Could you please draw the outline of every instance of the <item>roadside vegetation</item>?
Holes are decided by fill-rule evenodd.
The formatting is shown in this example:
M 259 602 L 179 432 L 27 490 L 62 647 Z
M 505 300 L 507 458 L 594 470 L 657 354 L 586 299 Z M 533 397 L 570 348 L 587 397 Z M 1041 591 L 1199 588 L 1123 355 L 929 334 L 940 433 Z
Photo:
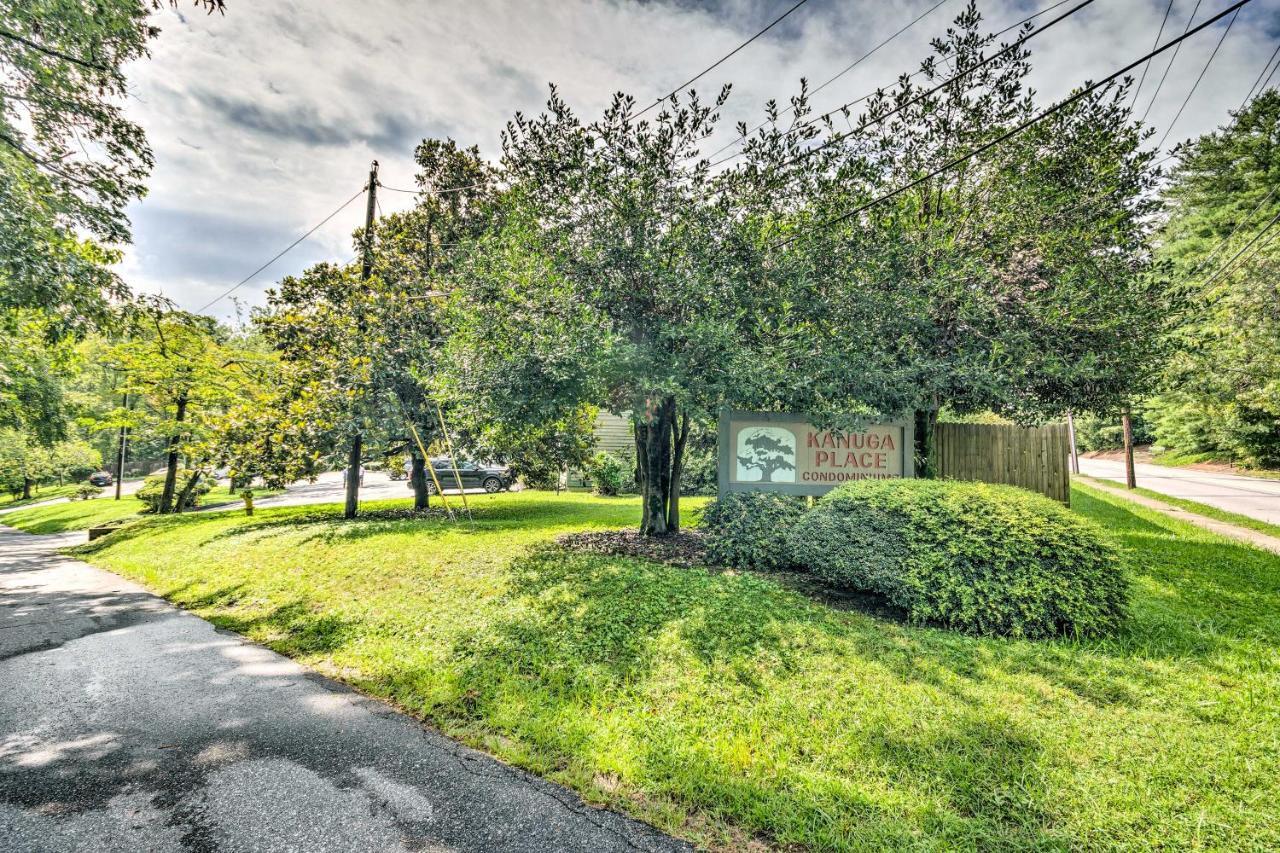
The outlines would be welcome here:
M 477 499 L 475 528 L 431 517 L 403 518 L 406 503 L 370 504 L 365 520 L 344 523 L 336 507 L 263 510 L 251 519 L 232 513 L 154 518 L 79 550 L 86 559 L 143 583 L 224 628 L 235 630 L 430 721 L 451 735 L 683 836 L 739 850 L 750 836 L 817 849 L 1085 847 L 1273 847 L 1280 843 L 1280 810 L 1270 790 L 1280 771 L 1274 740 L 1280 704 L 1280 558 L 1230 542 L 1091 488 L 1075 489 L 1072 509 L 1115 537 L 1131 566 L 1132 614 L 1119 632 L 1092 641 L 989 639 L 905 624 L 883 607 L 808 598 L 783 574 L 677 567 L 638 559 L 545 550 L 560 532 L 621 527 L 633 521 L 638 499 L 539 492 Z

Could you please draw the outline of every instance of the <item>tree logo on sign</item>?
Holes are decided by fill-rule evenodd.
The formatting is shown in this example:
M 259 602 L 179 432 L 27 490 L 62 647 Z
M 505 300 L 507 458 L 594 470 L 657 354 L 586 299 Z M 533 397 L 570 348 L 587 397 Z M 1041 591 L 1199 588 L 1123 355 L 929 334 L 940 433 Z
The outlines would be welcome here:
M 795 469 L 796 437 L 790 430 L 777 427 L 746 428 L 738 433 L 737 452 L 737 478 L 738 482 L 785 483 L 795 483 Z

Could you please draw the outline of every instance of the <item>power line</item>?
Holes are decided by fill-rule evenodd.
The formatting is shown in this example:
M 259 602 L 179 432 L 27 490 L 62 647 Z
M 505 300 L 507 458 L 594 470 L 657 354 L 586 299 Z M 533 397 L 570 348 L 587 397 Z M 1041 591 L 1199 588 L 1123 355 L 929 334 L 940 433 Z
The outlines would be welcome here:
M 309 237 L 316 231 L 332 219 L 365 192 L 367 188 L 363 187 L 317 224 L 239 282 L 197 310 L 197 313 L 202 313 L 247 283 Z
M 482 189 L 488 187 L 488 184 L 481 183 L 457 187 L 453 187 L 441 190 L 427 189 L 425 188 L 413 189 L 390 187 L 384 184 L 380 181 L 378 185 L 380 189 L 396 192 L 417 195 L 425 194 L 440 195 L 452 194 L 474 189 Z
M 1185 32 L 1176 39 L 1152 51 L 1135 61 L 1102 79 L 1089 85 L 998 136 L 994 139 L 948 162 L 920 178 L 900 186 L 846 212 L 821 223 L 816 227 L 824 228 L 846 220 L 883 202 L 891 199 L 1001 144 L 1009 139 L 1120 77 L 1155 56 L 1179 44 L 1229 14 L 1248 4 L 1252 0 L 1239 1 L 1196 27 Z M 775 243 L 774 248 L 785 246 L 799 238 L 799 233 Z
M 1231 18 L 1193 85 L 1173 118 L 1167 127 L 1165 132 L 1155 150 L 1161 150 L 1174 128 L 1176 124 L 1207 72 L 1239 14 L 1238 8 Z
M 940 0 L 931 7 L 856 59 L 842 70 L 814 89 L 810 94 L 812 96 L 817 94 L 853 69 L 862 62 L 893 41 L 950 0 Z M 733 145 L 748 138 L 749 134 L 757 131 L 768 124 L 769 119 L 753 128 L 746 134 L 740 135 L 707 156 L 714 157 Z M 778 115 L 783 115 L 794 110 L 794 106 L 789 106 Z M 1070 0 L 1059 0 L 1064 3 Z
M 1270 191 L 1246 216 L 1241 218 L 1229 234 L 1220 241 L 1188 275 L 1193 276 L 1206 266 L 1219 251 L 1230 242 L 1239 231 L 1280 189 L 1280 184 L 1276 184 Z
M 1253 98 L 1256 89 L 1260 92 L 1266 90 L 1266 86 L 1270 81 L 1271 76 L 1275 74 L 1276 68 L 1280 69 L 1280 64 L 1271 69 L 1270 74 L 1266 73 L 1268 69 L 1280 54 L 1280 43 L 1277 43 L 1277 47 L 1267 62 L 1242 102 L 1239 111 L 1243 111 L 1247 104 Z M 1263 83 L 1261 89 L 1259 89 L 1259 83 Z M 1265 74 L 1266 82 L 1262 82 Z
M 1211 275 L 1202 282 L 1200 286 L 1204 287 L 1211 283 L 1227 271 L 1241 255 L 1268 233 L 1280 220 L 1280 210 L 1249 242 L 1248 242 L 1227 261 L 1223 264 Z M 1269 241 L 1263 243 L 1254 253 L 1264 247 Z
M 1178 49 L 1175 49 L 1157 85 L 1157 87 L 1141 119 L 1141 123 L 1145 124 L 1171 69 L 1178 55 Z M 1189 31 L 1202 0 L 1198 0 L 1184 29 L 1184 36 Z
M 635 114 L 631 118 L 638 118 L 689 86 L 762 36 L 806 3 L 809 0 L 800 0 L 758 32 L 678 87 Z
M 876 93 L 873 91 L 813 119 L 799 123 L 786 131 L 784 135 L 790 135 L 816 122 L 828 119 L 832 114 L 867 100 Z M 1072 0 L 1058 0 L 1052 4 L 1008 26 L 994 34 L 996 38 L 1029 22 L 1071 1 Z M 707 155 L 708 158 L 713 158 L 733 146 L 748 139 L 749 135 L 758 131 L 770 123 L 769 119 L 752 128 L 747 135 L 739 135 L 734 139 Z M 902 29 L 876 47 L 872 52 L 887 44 L 938 7 L 934 6 Z M 815 89 L 811 94 L 816 94 L 844 73 L 844 70 Z M 741 155 L 736 154 L 730 157 L 715 161 L 711 165 L 719 165 Z M 925 69 L 920 69 L 907 76 L 910 79 L 925 73 Z M 788 107 L 781 115 L 793 110 L 793 107 Z M 868 53 L 858 61 L 871 55 Z M 853 68 L 852 64 L 846 71 Z M 880 87 L 877 91 L 887 87 Z
M 1169 0 L 1159 29 L 1152 46 L 1153 49 L 1158 46 L 1173 6 L 1175 0 Z M 1144 65 L 1141 77 L 1138 84 L 1134 89 L 1130 103 L 1130 110 L 1136 104 L 1139 93 L 1144 83 L 1151 63 L 1149 61 Z
M 1037 35 L 1044 32 L 1084 8 L 1092 4 L 1095 0 L 1084 0 L 1075 6 L 1052 20 L 1039 29 L 1025 35 L 991 56 L 983 59 L 967 69 L 960 71 L 929 89 L 924 91 L 897 107 L 875 118 L 868 120 L 846 133 L 838 134 L 819 145 L 802 152 L 783 166 L 788 166 L 860 132 L 873 125 L 881 123 L 890 117 L 916 104 L 949 85 L 1015 50 Z M 714 166 L 719 165 L 741 156 L 743 151 L 710 164 Z M 850 106 L 851 102 L 840 109 Z

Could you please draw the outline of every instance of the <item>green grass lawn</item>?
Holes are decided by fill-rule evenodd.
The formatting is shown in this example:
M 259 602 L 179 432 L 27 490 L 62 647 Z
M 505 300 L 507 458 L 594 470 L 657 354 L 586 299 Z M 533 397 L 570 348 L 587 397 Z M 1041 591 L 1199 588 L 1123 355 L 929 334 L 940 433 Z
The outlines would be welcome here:
M 1276 525 L 1247 516 L 1227 511 L 1199 502 L 1171 496 L 1144 488 L 1139 488 L 1132 490 L 1140 495 L 1210 518 L 1250 529 L 1280 538 L 1280 526 Z M 1123 484 L 1112 481 L 1093 478 L 1089 478 L 1090 484 L 1098 484 L 1117 491 L 1128 491 Z
M 0 510 L 5 510 L 25 506 L 32 504 L 64 497 L 68 497 L 76 493 L 81 484 L 77 483 L 58 486 L 45 486 L 34 489 L 32 499 L 23 499 L 10 496 L 10 500 L 0 501 Z
M 337 507 L 262 510 L 252 519 L 229 513 L 153 519 L 79 550 L 87 559 L 144 583 L 223 627 L 237 631 L 421 716 L 455 737 L 705 845 L 742 850 L 749 837 L 809 849 L 1276 849 L 1280 844 L 1280 557 L 1242 546 L 1095 489 L 1076 487 L 1073 508 L 1112 532 L 1133 562 L 1134 615 L 1123 633 L 1103 640 L 1038 642 L 979 639 L 816 603 L 766 575 L 675 568 L 624 558 L 567 555 L 533 548 L 565 530 L 630 525 L 639 514 L 636 499 L 529 493 L 477 497 L 475 528 L 436 520 L 339 520 Z
M 147 517 L 138 514 L 145 506 L 133 495 L 125 495 L 117 502 L 109 489 L 103 496 L 85 501 L 74 501 L 41 507 L 32 507 L 0 516 L 0 523 L 33 533 L 46 534 L 80 530 L 111 522 L 137 520 Z M 244 506 L 239 495 L 232 495 L 225 486 L 218 486 L 203 497 L 200 506 L 207 508 L 222 506 L 232 508 Z M 280 490 L 255 491 L 255 500 L 279 494 Z

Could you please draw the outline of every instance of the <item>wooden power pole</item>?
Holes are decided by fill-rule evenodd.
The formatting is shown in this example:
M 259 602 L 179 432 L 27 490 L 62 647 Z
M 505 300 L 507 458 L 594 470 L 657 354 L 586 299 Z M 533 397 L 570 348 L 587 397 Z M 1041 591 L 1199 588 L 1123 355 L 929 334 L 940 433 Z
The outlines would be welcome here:
M 124 468 L 126 459 L 128 428 L 127 423 L 122 423 L 119 430 L 116 466 L 115 500 L 120 500 L 122 492 L 122 481 L 124 477 Z M 126 415 L 130 409 L 130 397 L 127 390 L 124 394 L 123 405 Z
M 1080 471 L 1079 466 L 1078 449 L 1074 424 L 1073 412 L 1068 409 L 1066 413 L 1069 440 L 1070 444 L 1070 456 L 1071 470 L 1073 474 L 1079 475 Z
M 348 456 L 346 472 L 344 518 L 351 519 L 356 516 L 358 509 L 362 447 L 362 434 L 357 430 L 353 435 Z M 376 191 L 378 184 L 378 163 L 375 159 L 372 164 L 368 180 L 361 281 L 367 281 L 372 274 L 373 260 L 373 229 L 376 210 Z
M 1122 413 L 1122 422 L 1124 447 L 1126 482 L 1127 489 L 1136 489 L 1136 482 L 1134 460 L 1133 439 L 1130 407 L 1126 405 Z

